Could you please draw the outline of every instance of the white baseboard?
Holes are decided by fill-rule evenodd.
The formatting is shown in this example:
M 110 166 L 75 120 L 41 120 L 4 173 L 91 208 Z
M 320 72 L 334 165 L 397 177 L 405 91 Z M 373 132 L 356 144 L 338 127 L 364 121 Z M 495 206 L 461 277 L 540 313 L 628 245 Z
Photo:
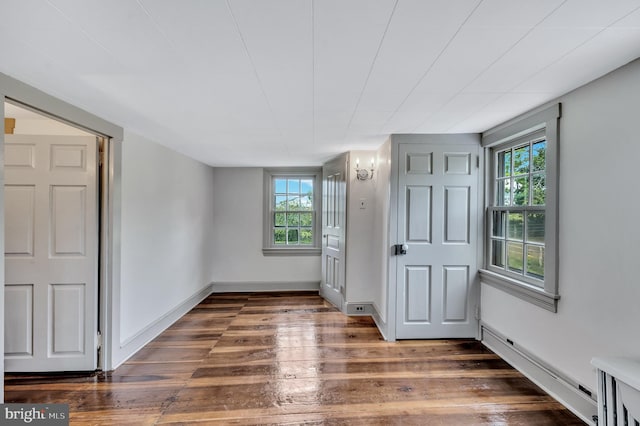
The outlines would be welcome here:
M 212 293 L 212 284 L 208 284 L 196 293 L 143 329 L 132 337 L 121 343 L 117 352 L 113 354 L 112 361 L 113 370 L 122 364 L 179 319 L 196 306 Z
M 320 287 L 320 281 L 291 281 L 293 282 L 276 281 L 272 282 L 268 281 L 263 282 L 255 281 L 239 282 L 212 282 L 212 293 L 230 293 L 261 292 L 284 291 L 319 291 Z
M 589 425 L 594 425 L 593 416 L 597 414 L 596 392 L 590 390 L 564 376 L 519 346 L 513 341 L 494 330 L 484 324 L 481 324 L 481 340 L 483 344 L 494 352 L 532 381 L 547 393 L 566 407 Z

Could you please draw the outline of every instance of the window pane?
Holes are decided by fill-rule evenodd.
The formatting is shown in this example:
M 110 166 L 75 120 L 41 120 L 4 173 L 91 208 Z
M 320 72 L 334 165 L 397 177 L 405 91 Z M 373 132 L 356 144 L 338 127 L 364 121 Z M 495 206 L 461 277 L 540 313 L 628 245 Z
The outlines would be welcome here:
M 529 174 L 529 145 L 524 146 L 514 150 L 514 160 L 513 158 L 514 175 L 523 174 Z
M 303 213 L 301 214 L 300 215 L 300 225 L 303 226 L 309 226 L 309 227 L 313 225 L 313 214 L 311 213 Z
M 532 147 L 532 153 L 533 157 L 532 164 L 532 171 L 541 171 L 546 169 L 545 159 L 546 149 L 546 141 L 541 141 L 533 144 Z
M 300 181 L 297 179 L 289 179 L 288 182 L 288 192 L 291 193 L 299 193 L 300 191 Z
M 513 200 L 513 205 L 529 205 L 529 176 L 523 176 L 514 179 Z
M 287 232 L 287 244 L 297 244 L 299 243 L 298 238 L 298 230 L 296 229 L 289 229 Z
M 515 242 L 507 242 L 507 267 L 509 271 L 515 272 L 522 273 L 523 269 L 523 244 Z
M 276 213 L 274 223 L 275 221 L 275 226 L 285 226 L 285 213 Z
M 287 225 L 289 226 L 293 226 L 297 227 L 299 223 L 299 214 L 295 213 L 288 213 L 287 216 Z
M 274 208 L 279 211 L 286 210 L 287 206 L 286 196 L 275 195 L 275 201 Z
M 501 240 L 492 240 L 491 245 L 491 264 L 498 267 L 503 268 L 505 267 L 505 256 L 504 249 L 505 243 Z
M 545 239 L 545 212 L 537 212 L 535 213 L 527 213 L 527 241 L 530 242 L 544 243 Z
M 286 179 L 282 179 L 279 178 L 275 179 L 274 178 L 275 193 L 284 194 L 286 193 Z
M 492 236 L 496 237 L 500 237 L 505 238 L 506 218 L 506 212 L 493 212 L 492 225 Z
M 511 184 L 510 186 L 511 180 L 509 179 L 502 179 L 497 181 L 497 185 L 496 194 L 497 198 L 496 205 L 501 206 L 510 206 L 510 192 Z
M 497 177 L 509 177 L 511 174 L 511 150 L 509 150 L 498 153 L 498 168 Z
M 507 237 L 509 239 L 519 240 L 522 241 L 523 237 L 523 212 L 510 212 L 508 214 Z
M 286 244 L 286 234 L 284 229 L 275 229 L 274 232 L 274 243 L 277 244 Z
M 308 245 L 313 243 L 313 234 L 311 229 L 309 228 L 302 228 L 300 231 L 300 243 L 302 244 L 306 244 Z
M 300 201 L 300 210 L 311 211 L 313 210 L 313 198 L 311 194 L 305 194 L 301 196 Z
M 540 173 L 532 175 L 532 188 L 533 192 L 532 201 L 532 205 L 546 205 L 546 184 L 545 179 L 546 177 L 544 173 Z
M 300 200 L 299 195 L 289 195 L 288 198 L 288 210 L 300 210 Z
M 544 247 L 540 246 L 528 245 L 527 248 L 527 268 L 526 275 L 539 279 L 544 279 Z
M 303 179 L 302 181 L 301 179 L 301 186 L 300 193 L 303 194 L 312 194 L 313 192 L 313 181 L 311 180 L 307 180 Z

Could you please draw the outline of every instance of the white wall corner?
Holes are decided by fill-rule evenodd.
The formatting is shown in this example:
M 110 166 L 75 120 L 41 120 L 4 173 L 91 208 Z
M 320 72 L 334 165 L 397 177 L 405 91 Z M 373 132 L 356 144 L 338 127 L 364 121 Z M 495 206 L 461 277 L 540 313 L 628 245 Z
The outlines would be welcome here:
M 193 295 L 181 303 L 173 309 L 147 326 L 135 335 L 113 348 L 112 359 L 112 369 L 116 369 L 136 353 L 196 306 L 212 293 L 212 283 L 205 286 Z
M 388 323 L 384 321 L 382 317 L 379 312 L 379 309 L 375 303 L 372 305 L 373 311 L 371 315 L 378 329 L 382 336 L 385 341 L 396 341 L 388 338 L 389 335 L 387 330 L 388 328 Z

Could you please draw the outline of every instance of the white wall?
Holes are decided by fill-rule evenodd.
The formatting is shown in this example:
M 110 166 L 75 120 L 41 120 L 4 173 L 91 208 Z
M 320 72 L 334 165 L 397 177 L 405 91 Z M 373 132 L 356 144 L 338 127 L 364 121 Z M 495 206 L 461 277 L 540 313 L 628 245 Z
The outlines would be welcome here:
M 559 289 L 561 297 L 555 314 L 522 301 L 487 285 L 482 285 L 482 313 L 483 321 L 556 369 L 592 390 L 596 391 L 596 374 L 589 361 L 594 357 L 607 355 L 640 357 L 640 340 L 638 330 L 640 319 L 640 287 L 638 265 L 640 250 L 640 229 L 638 222 L 640 207 L 637 172 L 640 147 L 638 120 L 640 105 L 640 61 L 636 61 L 559 99 L 562 104 L 562 116 L 560 120 Z
M 114 365 L 119 364 L 169 324 L 173 318 L 198 301 L 196 299 L 209 293 L 213 275 L 214 215 L 213 169 L 135 134 L 125 131 L 122 154 L 121 267 L 120 285 L 116 291 L 114 342 L 119 342 L 120 347 L 114 347 Z
M 213 232 L 215 236 L 213 252 L 209 258 L 214 268 L 214 292 L 218 286 L 226 291 L 292 289 L 308 289 L 312 285 L 318 289 L 321 275 L 320 256 L 262 256 L 263 224 L 263 168 L 215 168 L 213 174 L 213 185 L 211 192 L 215 197 Z
M 345 302 L 350 303 L 373 303 L 372 297 L 373 281 L 377 268 L 373 261 L 374 246 L 373 248 L 374 218 L 376 209 L 375 190 L 375 180 L 360 180 L 356 179 L 355 166 L 358 158 L 360 162 L 360 167 L 369 168 L 372 159 L 376 156 L 376 151 L 350 151 L 349 156 L 349 169 L 347 175 L 348 182 L 347 188 L 346 267 L 346 293 Z M 364 200 L 365 208 L 360 207 L 360 200 Z

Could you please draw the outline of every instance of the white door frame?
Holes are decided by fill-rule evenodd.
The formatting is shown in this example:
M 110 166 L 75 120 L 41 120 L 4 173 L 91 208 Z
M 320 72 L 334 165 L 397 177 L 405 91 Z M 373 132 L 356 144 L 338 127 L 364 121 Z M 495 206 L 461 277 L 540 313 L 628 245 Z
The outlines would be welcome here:
M 5 100 L 14 101 L 29 107 L 35 111 L 89 132 L 106 137 L 108 141 L 103 167 L 106 174 L 102 190 L 102 205 L 100 214 L 102 220 L 100 266 L 99 325 L 102 335 L 102 348 L 98 362 L 102 370 L 112 369 L 112 354 L 113 330 L 117 329 L 114 321 L 117 317 L 112 311 L 114 306 L 119 306 L 116 300 L 119 294 L 120 280 L 120 256 L 119 237 L 120 233 L 121 191 L 121 161 L 123 136 L 124 132 L 122 128 L 6 75 L 0 72 L 0 114 L 4 119 L 4 104 Z M 4 254 L 0 265 L 0 353 L 4 354 Z M 0 240 L 1 253 L 4 253 L 4 180 L 0 181 L 0 228 L 3 236 Z M 4 401 L 4 357 L 0 358 L 0 401 Z M 4 152 L 4 120 L 2 120 L 0 132 L 0 153 Z M 0 176 L 4 176 L 4 156 L 0 154 Z
M 462 135 L 442 134 L 402 134 L 400 135 L 391 135 L 390 202 L 389 217 L 389 247 L 399 243 L 397 229 L 398 177 L 399 163 L 399 143 L 436 143 L 444 141 L 455 144 L 457 138 Z M 386 341 L 396 341 L 397 285 L 396 279 L 397 265 L 397 260 L 395 256 L 390 254 L 389 258 L 387 278 L 387 310 Z M 478 167 L 478 214 L 477 239 L 478 243 L 477 264 L 482 266 L 484 257 L 484 203 L 485 191 L 483 150 L 479 150 Z M 480 336 L 479 328 L 476 337 Z M 480 296 L 478 289 L 478 304 Z

